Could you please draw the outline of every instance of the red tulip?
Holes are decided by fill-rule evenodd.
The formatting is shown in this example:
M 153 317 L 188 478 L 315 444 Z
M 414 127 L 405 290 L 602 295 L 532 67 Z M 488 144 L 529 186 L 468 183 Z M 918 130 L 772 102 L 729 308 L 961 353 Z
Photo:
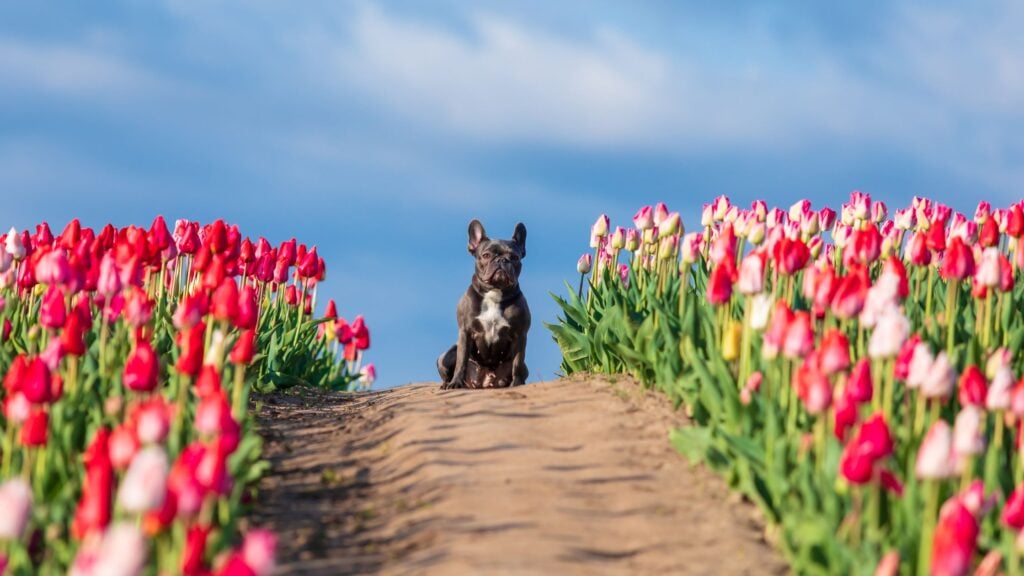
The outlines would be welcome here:
M 310 251 L 305 254 L 297 266 L 297 272 L 300 278 L 316 278 L 319 274 L 319 259 L 315 245 Z
M 77 308 L 69 312 L 61 334 L 61 346 L 64 353 L 73 356 L 80 356 L 84 354 L 85 348 L 84 335 L 90 322 L 86 322 Z
M 835 400 L 833 407 L 834 425 L 833 432 L 836 438 L 842 442 L 846 440 L 846 432 L 857 422 L 859 415 L 857 402 L 850 397 L 845 389 L 843 393 L 838 395 Z
M 979 242 L 982 247 L 992 247 L 997 246 L 1000 236 L 999 227 L 994 218 L 988 218 L 981 224 L 979 234 Z
M 195 386 L 197 395 L 202 398 L 221 392 L 222 388 L 221 383 L 221 378 L 217 368 L 211 365 L 203 365 L 195 382 Z
M 20 433 L 20 442 L 23 446 L 30 447 L 46 446 L 48 439 L 48 414 L 44 408 L 36 408 L 29 416 L 27 420 L 23 423 Z
M 74 218 L 68 223 L 57 241 L 58 246 L 67 250 L 73 250 L 78 244 L 82 233 L 80 221 L 78 218 Z
M 255 328 L 257 324 L 259 311 L 258 295 L 256 289 L 249 285 L 245 285 L 241 290 L 238 297 L 238 312 L 235 318 L 235 326 L 240 329 L 245 330 Z
M 897 293 L 900 300 L 905 300 L 909 294 L 909 281 L 906 269 L 902 261 L 895 256 L 890 256 L 885 262 L 883 269 L 883 274 L 892 274 L 899 279 Z
M 870 361 L 866 358 L 862 358 L 857 363 L 851 373 L 846 385 L 845 393 L 855 402 L 860 403 L 864 403 L 870 401 L 873 396 L 873 384 L 870 367 Z
M 326 307 L 324 317 L 328 319 L 336 319 L 338 316 L 336 305 L 334 299 L 329 299 Z
M 823 318 L 829 308 L 838 287 L 839 281 L 832 266 L 828 265 L 823 268 L 811 267 L 805 273 L 804 280 L 805 296 L 811 300 L 811 308 L 816 318 Z
M 159 374 L 159 363 L 155 352 L 147 340 L 137 342 L 134 350 L 127 359 L 123 372 L 122 382 L 127 389 L 138 392 L 150 392 L 156 388 Z
M 207 540 L 212 528 L 208 526 L 204 526 L 200 524 L 196 524 L 189 528 L 186 538 L 186 542 L 182 558 L 181 573 L 187 576 L 193 576 L 205 574 L 207 573 L 205 560 Z
M 732 295 L 733 285 L 737 278 L 737 271 L 734 262 L 727 258 L 722 260 L 716 265 L 711 274 L 708 281 L 707 292 L 707 297 L 709 302 L 714 305 L 726 304 L 730 300 Z
M 854 318 L 860 313 L 864 306 L 867 296 L 869 284 L 863 275 L 856 273 L 850 273 L 839 280 L 837 289 L 831 303 L 832 312 L 836 317 L 847 320 Z
M 926 244 L 928 249 L 935 252 L 943 252 L 947 248 L 945 227 L 946 223 L 944 219 L 934 219 L 931 223 L 925 234 Z
M 943 504 L 934 536 L 931 563 L 931 574 L 938 576 L 961 576 L 969 573 L 976 548 L 979 531 L 979 526 L 974 514 L 966 507 L 959 497 L 955 496 Z
M 892 438 L 887 424 L 884 418 L 881 414 L 875 414 L 862 425 L 859 436 L 861 440 L 867 448 L 868 453 L 875 458 L 883 458 L 892 454 L 894 447 Z
M 843 255 L 844 263 L 848 265 L 854 262 L 859 262 L 865 264 L 870 264 L 875 262 L 880 255 L 881 251 L 882 237 L 878 229 L 875 224 L 871 223 L 866 225 L 862 228 L 854 231 L 850 242 L 847 246 Z
M 958 237 L 953 237 L 950 241 L 947 249 L 943 257 L 942 263 L 940 267 L 940 276 L 947 281 L 952 280 L 962 280 L 973 275 L 975 268 L 975 263 L 972 250 Z
M 255 330 L 250 329 L 242 332 L 230 353 L 229 359 L 233 364 L 240 365 L 248 364 L 253 360 L 255 349 Z
M 216 290 L 213 295 L 211 303 L 211 313 L 215 319 L 227 322 L 234 322 L 238 315 L 239 311 L 239 291 L 236 283 L 233 279 L 225 278 Z
M 1006 224 L 1006 232 L 1008 236 L 1019 239 L 1024 233 L 1024 211 L 1022 211 L 1020 204 L 1015 204 L 1009 211 Z
M 931 250 L 928 248 L 926 235 L 922 233 L 916 233 L 911 236 L 907 249 L 907 253 L 910 261 L 914 266 L 927 266 L 931 263 L 932 255 Z
M 57 328 L 62 327 L 66 319 L 66 312 L 64 294 L 56 285 L 51 285 L 43 297 L 39 313 L 39 320 L 40 324 L 48 328 Z
M 354 361 L 356 357 L 356 352 L 364 351 L 370 347 L 370 333 L 364 322 L 363 316 L 358 315 L 353 322 L 351 329 L 352 331 L 352 337 L 345 347 L 345 359 L 349 361 Z
M 250 567 L 246 563 L 241 554 L 236 552 L 231 554 L 221 567 L 216 571 L 215 576 L 258 576 L 256 572 Z
M 805 267 L 810 257 L 810 252 L 807 246 L 802 240 L 798 239 L 792 240 L 787 237 L 783 237 L 774 247 L 774 259 L 779 271 L 783 274 L 789 276 L 794 275 Z
M 987 391 L 987 382 L 984 375 L 978 367 L 972 364 L 966 368 L 959 378 L 958 395 L 961 405 L 966 406 L 979 406 L 984 407 Z
M 173 245 L 174 241 L 168 228 L 165 220 L 162 215 L 158 215 L 152 223 L 148 233 L 148 241 L 157 251 L 162 251 Z
M 1013 530 L 1020 531 L 1024 528 L 1024 485 L 1019 485 L 1008 497 L 1001 517 L 1002 523 Z
M 30 402 L 37 404 L 48 403 L 57 399 L 53 396 L 51 372 L 45 363 L 39 356 L 27 361 L 23 360 L 23 364 L 18 373 L 19 379 L 18 388 Z M 12 373 L 16 368 L 12 366 Z
M 198 374 L 203 362 L 204 350 L 204 342 L 205 324 L 201 322 L 189 328 L 184 330 L 177 335 L 178 344 L 181 349 L 181 353 L 175 366 L 180 373 L 192 376 Z

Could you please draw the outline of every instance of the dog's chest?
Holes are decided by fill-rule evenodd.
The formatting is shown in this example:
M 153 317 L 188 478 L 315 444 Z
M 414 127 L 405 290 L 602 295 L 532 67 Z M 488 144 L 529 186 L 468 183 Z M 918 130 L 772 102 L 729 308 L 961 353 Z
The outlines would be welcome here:
M 482 301 L 479 315 L 476 317 L 482 328 L 484 340 L 489 346 L 494 344 L 500 339 L 500 330 L 509 326 L 508 322 L 504 316 L 501 305 L 502 292 L 498 290 L 493 290 L 484 294 Z

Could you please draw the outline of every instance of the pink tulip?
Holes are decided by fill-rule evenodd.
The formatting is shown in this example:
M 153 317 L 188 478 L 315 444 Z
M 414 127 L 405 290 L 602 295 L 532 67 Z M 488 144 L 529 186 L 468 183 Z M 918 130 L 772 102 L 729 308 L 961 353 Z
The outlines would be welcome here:
M 736 285 L 737 289 L 741 294 L 748 295 L 752 295 L 762 292 L 764 288 L 764 266 L 765 264 L 763 252 L 755 251 L 744 257 L 741 264 L 739 272 L 739 278 Z
M 954 468 L 952 458 L 952 432 L 948 424 L 941 419 L 932 424 L 919 449 L 915 466 L 915 474 L 920 479 L 935 480 L 944 479 L 954 474 Z
M 836 329 L 831 329 L 823 336 L 820 348 L 820 354 L 821 368 L 826 375 L 832 375 L 847 369 L 850 365 L 849 343 L 847 338 L 844 333 Z
M 977 406 L 967 405 L 962 408 L 956 418 L 953 430 L 953 451 L 957 457 L 974 456 L 982 453 L 985 447 L 984 428 L 984 412 Z
M 115 259 L 112 252 L 106 252 L 102 258 L 100 265 L 100 271 L 97 286 L 97 292 L 109 298 L 121 290 L 121 282 Z
M 640 230 L 649 230 L 653 225 L 653 209 L 650 205 L 640 208 L 633 217 L 633 221 L 636 228 Z
M 118 495 L 118 502 L 124 510 L 134 513 L 143 513 L 155 510 L 161 506 L 166 493 L 166 486 L 169 467 L 166 454 L 162 448 L 156 447 L 148 447 L 139 452 L 132 460 L 122 481 Z
M 950 397 L 956 382 L 956 376 L 944 350 L 937 355 L 932 363 L 928 368 L 921 385 L 920 390 L 923 396 L 927 398 L 934 398 L 938 399 Z
M 139 450 L 140 446 L 136 433 L 128 425 L 122 424 L 113 430 L 110 435 L 109 444 L 109 455 L 111 463 L 115 469 L 122 470 L 126 469 L 135 457 Z
M 590 272 L 592 268 L 592 255 L 588 253 L 582 255 L 579 259 L 577 263 L 577 269 L 578 273 L 582 274 L 586 274 Z
M 793 359 L 803 358 L 813 350 L 814 346 L 814 332 L 812 322 L 809 314 L 805 311 L 795 312 L 793 319 L 786 329 L 784 338 L 782 342 L 782 347 L 783 355 L 788 358 Z
M 874 576 L 898 576 L 899 572 L 900 559 L 900 555 L 898 551 L 890 551 L 884 555 L 875 569 Z
M 899 352 L 903 343 L 909 335 L 910 329 L 909 321 L 896 307 L 888 309 L 878 320 L 870 339 L 868 351 L 871 358 L 894 358 Z
M 160 395 L 138 406 L 135 412 L 137 437 L 142 444 L 158 444 L 163 442 L 169 432 L 170 420 L 170 408 Z
M 88 570 L 77 572 L 73 571 L 72 575 L 105 576 L 136 576 L 142 573 L 147 559 L 147 546 L 144 536 L 136 526 L 128 523 L 120 523 L 112 526 L 105 532 Z
M 3 512 L 0 516 L 0 541 L 15 541 L 20 540 L 30 517 L 32 505 L 32 489 L 22 478 L 13 478 L 0 485 L 0 508 Z
M 275 571 L 275 553 L 277 542 L 276 536 L 268 530 L 258 529 L 253 529 L 246 534 L 242 545 L 242 555 L 245 562 L 257 576 L 270 576 Z

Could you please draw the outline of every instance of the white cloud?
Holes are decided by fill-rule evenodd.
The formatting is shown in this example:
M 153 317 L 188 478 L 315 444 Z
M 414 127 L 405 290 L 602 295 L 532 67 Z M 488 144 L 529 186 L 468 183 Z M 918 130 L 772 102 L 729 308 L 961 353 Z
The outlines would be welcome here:
M 479 16 L 471 19 L 472 37 L 461 37 L 450 30 L 396 19 L 372 9 L 364 9 L 352 25 L 352 51 L 345 47 L 336 54 L 346 78 L 411 119 L 467 136 L 492 141 L 552 141 L 576 144 L 649 141 L 650 131 L 664 114 L 671 112 L 668 61 L 608 30 L 580 42 L 534 32 L 497 17 Z
M 53 44 L 0 39 L 0 84 L 8 91 L 23 90 L 76 97 L 89 96 L 127 95 L 159 89 L 161 82 L 151 74 L 133 65 L 118 55 L 105 52 L 83 43 Z

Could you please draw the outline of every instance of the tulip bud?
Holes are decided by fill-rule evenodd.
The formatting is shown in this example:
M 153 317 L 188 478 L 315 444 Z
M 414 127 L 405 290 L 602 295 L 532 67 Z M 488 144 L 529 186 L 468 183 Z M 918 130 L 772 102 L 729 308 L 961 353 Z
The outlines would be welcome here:
M 680 216 L 678 212 L 671 212 L 658 226 L 660 235 L 664 236 L 682 234 L 684 231 L 681 221 Z
M 723 221 L 728 211 L 731 206 L 731 202 L 727 196 L 722 195 L 714 199 L 712 205 L 713 207 L 714 219 L 718 221 Z
M 703 243 L 703 233 L 689 233 L 683 237 L 681 250 L 682 256 L 682 262 L 685 264 L 692 264 L 697 262 L 701 254 L 701 247 Z
M 701 227 L 708 228 L 714 224 L 714 208 L 712 204 L 704 204 L 703 207 L 701 219 Z
M 653 225 L 653 209 L 650 205 L 640 208 L 633 217 L 634 224 L 637 229 L 642 230 L 650 229 Z
M 601 238 L 607 236 L 610 224 L 610 220 L 607 215 L 603 214 L 597 218 L 591 230 L 592 237 Z
M 6 235 L 5 251 L 15 260 L 20 262 L 22 260 L 26 257 L 27 250 L 23 243 L 19 234 L 16 229 L 12 227 Z

